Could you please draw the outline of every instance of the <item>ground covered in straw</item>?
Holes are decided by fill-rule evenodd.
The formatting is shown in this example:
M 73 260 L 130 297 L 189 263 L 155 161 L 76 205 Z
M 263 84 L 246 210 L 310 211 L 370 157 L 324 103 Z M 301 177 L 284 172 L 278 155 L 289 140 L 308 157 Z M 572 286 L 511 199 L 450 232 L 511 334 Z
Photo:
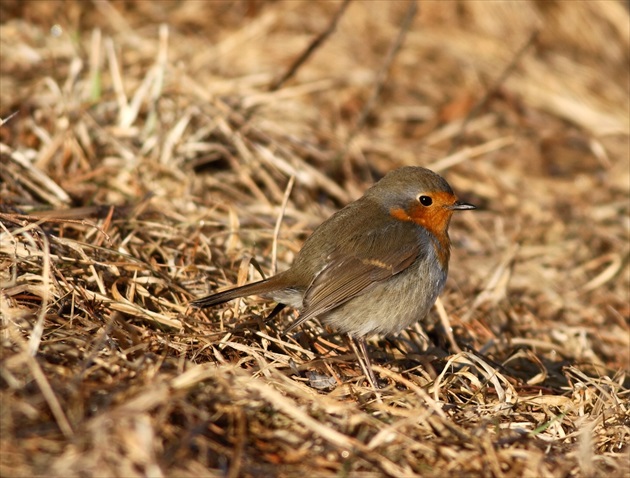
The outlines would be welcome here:
M 3 0 L 0 4 L 0 154 L 1 476 L 355 476 L 621 477 L 630 474 L 629 327 L 629 17 L 625 2 L 262 2 L 36 1 Z M 282 333 L 297 316 L 289 310 L 265 322 L 274 305 L 254 296 L 201 312 L 186 305 L 193 298 L 287 268 L 310 231 L 392 168 L 420 164 L 444 174 L 461 198 L 481 208 L 456 215 L 451 226 L 453 253 L 448 286 L 427 321 L 395 337 L 373 337 L 368 344 L 384 387 L 376 393 L 367 383 L 346 341 L 314 320 L 285 337 Z

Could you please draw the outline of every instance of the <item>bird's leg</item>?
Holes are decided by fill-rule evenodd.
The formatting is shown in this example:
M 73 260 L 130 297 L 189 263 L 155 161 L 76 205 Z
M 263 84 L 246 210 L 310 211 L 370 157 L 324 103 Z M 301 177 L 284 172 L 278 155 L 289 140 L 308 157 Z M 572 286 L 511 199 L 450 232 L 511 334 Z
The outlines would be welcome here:
M 359 362 L 360 366 L 366 377 L 374 389 L 374 390 L 378 390 L 377 380 L 372 369 L 367 349 L 366 342 L 364 337 L 354 337 L 350 334 L 348 334 L 349 340 L 352 347 Z M 358 345 L 360 350 L 356 349 L 355 340 Z

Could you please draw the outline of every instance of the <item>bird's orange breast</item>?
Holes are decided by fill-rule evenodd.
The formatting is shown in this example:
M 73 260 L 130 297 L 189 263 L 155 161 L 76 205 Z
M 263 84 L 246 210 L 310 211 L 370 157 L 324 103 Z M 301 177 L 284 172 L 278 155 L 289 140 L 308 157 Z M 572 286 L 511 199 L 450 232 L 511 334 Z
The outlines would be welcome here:
M 448 227 L 453 211 L 445 207 L 454 203 L 456 199 L 452 194 L 445 192 L 431 194 L 434 202 L 432 206 L 426 207 L 418 203 L 411 205 L 408 209 L 400 208 L 391 208 L 390 215 L 395 219 L 407 222 L 412 222 L 424 228 L 431 233 L 432 238 L 434 238 L 434 246 L 440 262 L 445 269 L 447 267 L 450 256 L 450 242 L 447 231 Z

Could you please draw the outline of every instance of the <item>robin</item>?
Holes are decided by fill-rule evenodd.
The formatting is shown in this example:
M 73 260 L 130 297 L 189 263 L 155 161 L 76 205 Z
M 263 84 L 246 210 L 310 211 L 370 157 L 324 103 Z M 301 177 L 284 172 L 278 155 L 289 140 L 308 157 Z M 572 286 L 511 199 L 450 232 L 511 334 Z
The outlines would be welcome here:
M 270 278 L 213 294 L 193 301 L 191 305 L 200 308 L 214 306 L 239 297 L 258 295 L 279 302 L 272 315 L 288 305 L 301 311 L 298 318 L 284 333 L 317 316 L 325 323 L 357 340 L 366 363 L 360 362 L 373 386 L 377 383 L 369 361 L 364 337 L 374 334 L 395 334 L 425 317 L 445 285 L 450 255 L 449 222 L 454 211 L 475 209 L 475 205 L 460 202 L 445 179 L 430 170 L 420 167 L 402 167 L 389 173 L 365 192 L 363 196 L 337 212 L 315 229 L 296 257 L 292 267 Z

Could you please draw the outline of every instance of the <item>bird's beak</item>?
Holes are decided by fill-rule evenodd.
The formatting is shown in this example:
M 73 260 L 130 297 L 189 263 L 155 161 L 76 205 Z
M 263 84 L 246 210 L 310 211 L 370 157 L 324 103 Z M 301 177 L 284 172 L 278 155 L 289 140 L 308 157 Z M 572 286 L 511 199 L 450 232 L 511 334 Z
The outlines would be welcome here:
M 476 209 L 476 206 L 475 206 L 471 204 L 458 201 L 453 204 L 449 206 L 448 205 L 448 209 L 455 210 L 467 210 Z

